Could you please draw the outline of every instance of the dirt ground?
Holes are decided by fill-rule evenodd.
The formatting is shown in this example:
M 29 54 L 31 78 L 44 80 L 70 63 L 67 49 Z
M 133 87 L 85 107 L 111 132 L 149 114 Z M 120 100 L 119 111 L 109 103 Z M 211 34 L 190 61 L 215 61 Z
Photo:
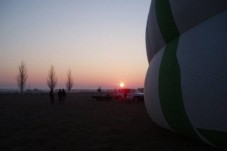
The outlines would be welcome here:
M 113 101 L 98 101 L 91 98 L 91 94 L 83 93 L 76 94 L 71 94 L 67 96 L 65 104 L 58 104 L 55 96 L 55 105 L 50 105 L 48 95 L 4 95 L 0 95 L 0 151 L 26 150 L 31 151 L 56 150 L 95 151 L 107 151 L 111 150 L 116 151 L 136 150 L 141 151 L 145 150 L 156 151 L 216 151 L 216 149 L 206 145 L 183 137 L 161 128 L 152 122 L 147 113 L 143 102 L 131 102 L 125 103 Z

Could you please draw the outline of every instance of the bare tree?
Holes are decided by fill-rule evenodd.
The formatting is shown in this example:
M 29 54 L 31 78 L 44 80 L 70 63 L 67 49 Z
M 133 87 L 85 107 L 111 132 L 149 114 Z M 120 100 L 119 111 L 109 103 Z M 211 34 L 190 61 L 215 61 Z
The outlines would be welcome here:
M 68 91 L 70 92 L 72 88 L 73 84 L 73 80 L 71 74 L 71 70 L 69 69 L 67 74 L 67 78 L 66 85 Z
M 27 68 L 24 62 L 22 61 L 19 67 L 19 73 L 17 77 L 17 83 L 20 90 L 21 94 L 23 93 L 26 85 L 26 81 L 28 76 L 27 75 Z
M 48 87 L 52 90 L 54 90 L 54 88 L 55 88 L 57 83 L 57 79 L 55 73 L 54 66 L 51 66 L 49 72 L 47 82 Z

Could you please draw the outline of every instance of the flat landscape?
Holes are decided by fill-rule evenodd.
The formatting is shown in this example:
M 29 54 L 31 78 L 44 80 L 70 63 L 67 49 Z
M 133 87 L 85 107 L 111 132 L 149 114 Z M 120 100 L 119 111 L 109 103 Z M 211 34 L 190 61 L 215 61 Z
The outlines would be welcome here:
M 216 149 L 201 143 L 180 136 L 159 127 L 151 121 L 147 113 L 143 102 L 122 102 L 102 100 L 99 101 L 92 99 L 90 93 L 76 93 L 67 95 L 65 104 L 58 104 L 55 96 L 55 105 L 50 105 L 48 94 L 25 95 L 13 94 L 0 94 L 0 151 L 26 150 L 33 151 L 53 150 L 55 151 L 60 150 L 64 151 L 68 150 L 83 151 L 103 150 L 107 151 L 111 150 L 115 151 L 126 150 L 132 151 L 134 150 L 143 151 L 143 150 L 158 151 L 216 151 Z

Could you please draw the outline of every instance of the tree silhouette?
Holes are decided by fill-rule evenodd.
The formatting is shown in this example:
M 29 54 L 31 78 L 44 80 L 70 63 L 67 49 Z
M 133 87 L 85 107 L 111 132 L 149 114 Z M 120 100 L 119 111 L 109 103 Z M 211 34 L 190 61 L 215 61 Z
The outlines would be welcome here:
M 54 90 L 54 88 L 55 88 L 57 83 L 57 79 L 55 73 L 54 66 L 51 66 L 49 72 L 47 82 L 48 87 L 52 90 Z
M 71 70 L 68 70 L 67 77 L 66 86 L 68 91 L 70 92 L 72 88 L 73 84 L 73 80 L 71 74 Z
M 17 83 L 20 90 L 21 94 L 23 93 L 26 85 L 26 81 L 28 76 L 27 75 L 27 68 L 24 62 L 22 61 L 19 67 L 19 73 L 17 77 Z

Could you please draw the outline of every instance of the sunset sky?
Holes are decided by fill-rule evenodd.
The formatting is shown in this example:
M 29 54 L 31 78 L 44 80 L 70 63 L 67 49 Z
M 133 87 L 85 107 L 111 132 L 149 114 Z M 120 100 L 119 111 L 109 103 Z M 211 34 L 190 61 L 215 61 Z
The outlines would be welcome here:
M 143 87 L 148 64 L 146 55 L 145 38 L 145 34 L 146 22 L 151 0 L 68 0 L 64 1 L 60 0 L 0 0 L 0 89 L 17 88 L 16 78 L 21 61 L 24 61 L 27 66 L 28 72 L 27 88 L 48 88 L 46 83 L 49 69 L 52 64 L 54 66 L 58 82 L 56 88 L 64 88 L 68 70 L 71 69 L 74 84 L 73 89 L 79 89 L 96 88 L 100 86 L 103 88 L 118 88 L 121 81 L 125 83 L 125 87 L 134 88 Z

